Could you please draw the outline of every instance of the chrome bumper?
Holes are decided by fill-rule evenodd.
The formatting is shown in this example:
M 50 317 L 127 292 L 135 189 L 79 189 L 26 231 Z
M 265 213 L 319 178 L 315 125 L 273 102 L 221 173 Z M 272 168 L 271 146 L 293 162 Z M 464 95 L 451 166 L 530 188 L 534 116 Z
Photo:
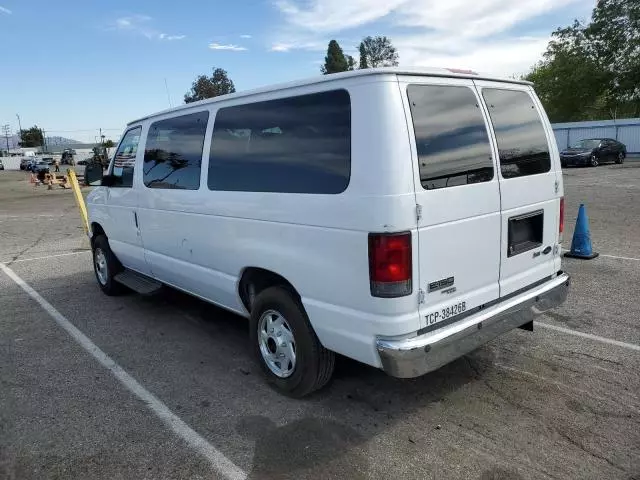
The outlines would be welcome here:
M 530 322 L 538 315 L 563 303 L 566 299 L 570 281 L 569 275 L 562 273 L 556 277 L 511 299 L 506 300 L 481 312 L 452 324 L 416 337 L 400 339 L 389 339 L 377 338 L 376 343 L 384 371 L 394 377 L 407 378 L 416 377 L 437 369 L 475 349 L 502 334 Z

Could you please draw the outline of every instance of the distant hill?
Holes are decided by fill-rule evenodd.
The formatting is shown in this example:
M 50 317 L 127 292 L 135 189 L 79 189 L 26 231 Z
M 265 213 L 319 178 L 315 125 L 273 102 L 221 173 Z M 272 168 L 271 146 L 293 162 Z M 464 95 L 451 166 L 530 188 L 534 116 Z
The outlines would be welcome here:
M 79 141 L 59 136 L 47 136 L 46 139 L 47 146 L 53 147 L 58 146 L 67 146 L 72 148 L 76 145 L 81 145 L 84 143 Z M 13 135 L 9 137 L 9 148 L 14 149 L 19 147 L 19 135 Z M 5 137 L 0 137 L 0 149 L 6 149 L 6 141 Z

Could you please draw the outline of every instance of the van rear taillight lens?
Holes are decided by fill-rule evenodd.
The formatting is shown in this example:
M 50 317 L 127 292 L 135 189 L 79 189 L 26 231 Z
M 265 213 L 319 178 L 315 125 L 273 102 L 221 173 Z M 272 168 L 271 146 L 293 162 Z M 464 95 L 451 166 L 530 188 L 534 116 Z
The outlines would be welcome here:
M 369 234 L 369 258 L 370 288 L 372 296 L 377 297 L 389 298 L 405 296 L 412 294 L 412 244 L 410 232 L 389 234 Z
M 564 217 L 565 201 L 564 197 L 561 197 L 560 200 L 559 221 L 559 243 L 561 243 L 563 239 L 564 225 Z

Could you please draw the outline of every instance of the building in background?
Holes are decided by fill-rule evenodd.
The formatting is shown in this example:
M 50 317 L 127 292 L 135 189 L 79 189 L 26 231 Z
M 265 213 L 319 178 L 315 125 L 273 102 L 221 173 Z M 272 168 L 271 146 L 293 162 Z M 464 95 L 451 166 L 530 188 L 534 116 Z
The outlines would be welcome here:
M 629 119 L 605 120 L 578 122 L 560 123 L 552 124 L 559 150 L 561 151 L 581 140 L 591 138 L 609 138 L 617 140 L 626 145 L 628 153 L 636 154 L 640 154 L 640 118 L 633 118 Z

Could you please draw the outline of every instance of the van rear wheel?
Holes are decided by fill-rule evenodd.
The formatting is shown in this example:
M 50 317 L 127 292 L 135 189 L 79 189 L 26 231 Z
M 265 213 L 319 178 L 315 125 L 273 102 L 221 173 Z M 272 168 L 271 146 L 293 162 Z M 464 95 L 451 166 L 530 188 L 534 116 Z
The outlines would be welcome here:
M 323 347 L 316 335 L 299 300 L 283 287 L 270 287 L 258 294 L 253 303 L 251 311 L 250 332 L 251 347 L 269 384 L 282 393 L 295 398 L 301 398 L 322 387 L 330 381 L 335 365 L 335 354 Z

